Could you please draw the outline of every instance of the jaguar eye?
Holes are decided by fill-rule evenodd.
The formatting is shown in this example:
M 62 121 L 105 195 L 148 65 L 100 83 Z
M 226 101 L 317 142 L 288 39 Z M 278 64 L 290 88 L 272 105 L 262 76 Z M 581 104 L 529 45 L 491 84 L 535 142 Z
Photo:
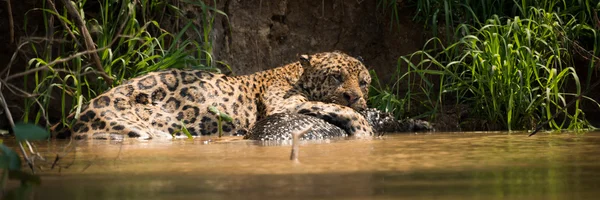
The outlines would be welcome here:
M 362 87 L 366 87 L 368 85 L 367 81 L 363 80 L 362 79 L 359 83 L 359 86 Z
M 331 79 L 333 80 L 337 83 L 339 83 L 343 82 L 343 76 L 342 78 L 341 74 L 332 74 L 334 75 L 330 75 Z

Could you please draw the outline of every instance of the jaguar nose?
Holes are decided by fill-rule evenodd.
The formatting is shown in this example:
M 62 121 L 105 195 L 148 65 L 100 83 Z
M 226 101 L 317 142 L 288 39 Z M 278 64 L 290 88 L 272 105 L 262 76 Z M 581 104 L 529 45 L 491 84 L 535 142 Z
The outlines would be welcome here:
M 358 102 L 359 96 L 353 92 L 344 92 L 343 94 L 343 98 L 347 101 L 349 105 L 354 104 L 357 100 Z

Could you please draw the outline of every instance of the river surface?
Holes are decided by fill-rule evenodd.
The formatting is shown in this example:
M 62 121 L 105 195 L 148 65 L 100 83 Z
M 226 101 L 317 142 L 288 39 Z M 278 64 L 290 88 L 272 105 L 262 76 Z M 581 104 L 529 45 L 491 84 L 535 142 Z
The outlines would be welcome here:
M 539 133 L 533 137 L 527 137 L 526 133 L 494 132 L 490 133 L 472 132 L 473 133 L 390 134 L 381 138 L 365 139 L 341 139 L 322 141 L 304 141 L 300 143 L 299 163 L 289 161 L 291 143 L 267 143 L 227 138 L 210 142 L 198 140 L 156 141 L 119 144 L 104 142 L 83 143 L 68 152 L 60 161 L 60 166 L 49 170 L 49 163 L 42 164 L 45 168 L 37 173 L 41 175 L 42 184 L 34 188 L 32 199 L 258 199 L 473 199 L 594 199 L 600 196 L 600 131 L 581 134 L 565 133 L 557 134 Z M 62 142 L 50 144 L 37 144 L 41 151 L 65 153 Z

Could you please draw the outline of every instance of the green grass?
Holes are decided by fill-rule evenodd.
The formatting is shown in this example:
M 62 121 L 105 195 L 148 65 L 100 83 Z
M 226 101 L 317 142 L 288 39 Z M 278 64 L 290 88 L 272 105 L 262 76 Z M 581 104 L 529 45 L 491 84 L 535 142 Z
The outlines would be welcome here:
M 399 58 L 396 77 L 398 81 L 390 87 L 378 87 L 372 95 L 371 102 L 376 107 L 388 107 L 387 110 L 395 112 L 396 116 L 411 115 L 429 115 L 430 119 L 434 119 L 444 105 L 468 105 L 470 120 L 478 120 L 488 129 L 521 130 L 534 128 L 537 123 L 550 120 L 547 128 L 556 129 L 582 130 L 590 127 L 580 106 L 581 100 L 588 100 L 599 106 L 597 102 L 584 96 L 580 79 L 574 67 L 573 54 L 577 41 L 593 39 L 589 54 L 598 55 L 598 41 L 595 30 L 579 20 L 586 19 L 584 11 L 572 15 L 564 14 L 533 7 L 518 9 L 522 16 L 502 17 L 494 15 L 483 23 L 471 25 L 463 24 L 456 26 L 454 37 L 457 41 L 448 45 L 439 38 L 432 38 L 423 46 L 430 47 L 434 45 L 442 49 L 427 49 Z M 573 108 L 565 110 L 565 105 L 572 99 L 576 100 Z M 402 93 L 401 86 L 408 85 L 404 98 L 395 96 Z M 591 72 L 595 60 L 591 59 L 588 70 Z M 551 118 L 554 113 L 563 113 L 559 118 Z M 585 78 L 589 86 L 590 80 L 589 76 Z M 410 60 L 420 60 L 416 64 Z
M 91 53 L 86 45 L 84 30 L 78 24 L 74 17 L 68 13 L 64 7 L 56 7 L 45 1 L 42 8 L 32 10 L 29 12 L 42 12 L 45 23 L 46 38 L 43 43 L 32 43 L 30 47 L 35 55 L 30 61 L 28 70 L 42 67 L 48 69 L 38 71 L 25 76 L 25 90 L 38 95 L 36 99 L 26 101 L 24 121 L 34 120 L 34 124 L 47 117 L 43 111 L 48 109 L 51 101 L 61 101 L 62 123 L 67 124 L 66 116 L 73 111 L 77 111 L 85 103 L 104 91 L 129 79 L 150 72 L 170 68 L 191 68 L 218 71 L 216 66 L 219 62 L 212 58 L 212 28 L 215 18 L 220 15 L 227 17 L 224 13 L 212 7 L 203 1 L 152 1 L 146 0 L 136 1 L 132 0 L 118 1 L 105 0 L 95 1 L 84 0 L 75 2 L 75 7 L 85 22 L 85 27 L 90 33 L 93 43 L 97 50 Z M 178 7 L 193 6 L 201 10 L 199 24 L 195 24 L 193 19 L 186 19 L 184 12 Z M 95 63 L 93 55 L 97 53 L 102 71 Z M 197 41 L 189 37 L 190 32 L 202 40 Z M 60 92 L 60 99 L 51 99 L 56 92 Z M 27 85 L 28 81 L 33 81 L 36 85 Z M 163 27 L 165 24 L 171 27 Z
M 370 95 L 370 105 L 391 112 L 398 117 L 410 116 L 435 118 L 445 104 L 466 104 L 470 109 L 469 117 L 482 119 L 492 129 L 497 126 L 507 130 L 528 129 L 536 123 L 549 119 L 553 114 L 562 112 L 566 103 L 572 99 L 578 99 L 575 106 L 549 124 L 550 129 L 581 129 L 589 127 L 580 106 L 580 101 L 589 99 L 583 96 L 583 81 L 589 88 L 599 52 L 600 40 L 597 34 L 597 17 L 600 3 L 590 0 L 574 1 L 558 0 L 536 1 L 482 1 L 414 0 L 406 2 L 379 0 L 376 7 L 390 16 L 391 24 L 400 23 L 399 13 L 403 5 L 416 8 L 414 19 L 436 34 L 440 25 L 446 26 L 444 39 L 432 38 L 424 46 L 430 48 L 398 58 L 397 81 L 390 85 L 377 84 L 376 76 Z M 24 122 L 40 123 L 48 117 L 46 112 L 53 101 L 61 101 L 62 123 L 69 125 L 65 115 L 81 108 L 83 104 L 106 90 L 131 78 L 153 71 L 169 68 L 189 68 L 217 70 L 216 65 L 223 64 L 213 59 L 213 25 L 217 16 L 228 16 L 213 7 L 217 2 L 168 0 L 160 1 L 139 0 L 112 1 L 106 0 L 94 1 L 82 0 L 73 5 L 85 22 L 85 29 L 64 8 L 44 3 L 43 7 L 29 12 L 42 12 L 45 25 L 45 36 L 41 42 L 32 42 L 28 44 L 34 56 L 29 63 L 28 70 L 44 69 L 25 75 L 24 90 L 35 94 L 35 99 L 26 99 Z M 181 7 L 193 6 L 202 12 L 196 19 L 187 19 Z M 574 67 L 574 52 L 585 55 L 587 66 Z M 85 42 L 85 30 L 90 32 L 96 51 L 90 52 Z M 588 70 L 588 77 L 579 77 L 575 70 Z M 408 60 L 420 60 L 414 64 Z M 37 30 L 25 30 L 32 33 Z
M 573 15 L 578 22 L 584 24 L 591 24 L 595 23 L 594 17 L 596 13 L 595 9 L 600 8 L 600 2 L 593 0 L 582 0 L 578 1 L 562 0 L 503 0 L 491 1 L 469 0 L 410 0 L 405 4 L 412 6 L 416 9 L 414 20 L 423 23 L 425 27 L 433 29 L 433 34 L 437 33 L 438 25 L 444 25 L 449 34 L 461 23 L 472 24 L 484 23 L 488 19 L 492 18 L 494 15 L 510 17 L 519 16 L 527 16 L 530 7 L 540 8 L 550 12 L 554 12 L 563 17 L 567 15 Z M 393 11 L 398 9 L 389 3 L 387 8 Z M 379 0 L 380 5 L 387 0 Z M 448 38 L 453 35 L 447 34 Z

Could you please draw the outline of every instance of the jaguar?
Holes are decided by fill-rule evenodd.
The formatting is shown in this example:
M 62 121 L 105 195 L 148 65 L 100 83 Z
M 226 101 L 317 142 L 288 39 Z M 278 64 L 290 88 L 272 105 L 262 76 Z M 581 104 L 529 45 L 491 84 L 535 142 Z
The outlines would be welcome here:
M 356 58 L 339 51 L 299 55 L 298 61 L 276 68 L 247 75 L 231 76 L 204 71 L 173 69 L 149 73 L 129 80 L 95 97 L 76 114 L 72 113 L 68 118 L 72 125 L 56 124 L 51 129 L 55 138 L 96 139 L 121 140 L 132 137 L 141 140 L 180 137 L 187 137 L 183 130 L 194 136 L 214 135 L 220 132 L 224 135 L 246 135 L 257 121 L 276 114 L 289 113 L 307 115 L 321 119 L 344 130 L 346 134 L 359 137 L 374 135 L 373 129 L 365 117 L 358 112 L 367 108 L 366 100 L 371 79 L 368 70 L 360 58 Z M 228 114 L 233 120 L 223 122 L 220 113 Z

